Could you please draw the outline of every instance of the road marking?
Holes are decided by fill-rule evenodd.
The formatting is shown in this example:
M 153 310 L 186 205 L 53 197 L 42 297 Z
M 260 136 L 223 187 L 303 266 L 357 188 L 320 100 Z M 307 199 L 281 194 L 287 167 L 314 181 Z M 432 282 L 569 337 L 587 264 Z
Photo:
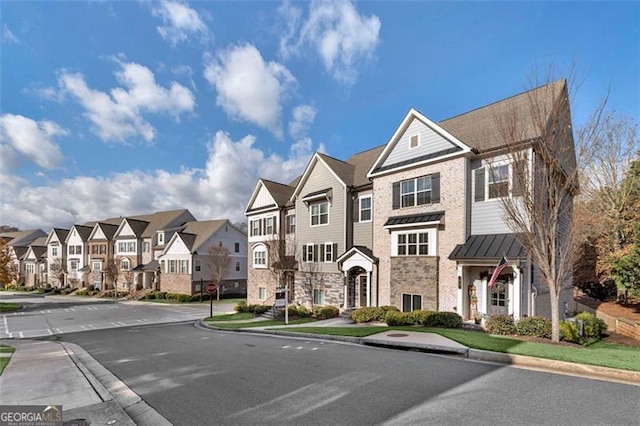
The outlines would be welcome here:
M 314 351 L 318 349 L 317 347 L 314 347 L 310 350 Z
M 74 312 L 77 310 L 74 308 L 70 308 L 71 311 Z
M 63 333 L 61 332 L 63 331 L 59 328 L 55 328 L 54 331 L 59 334 Z
M 286 345 L 281 347 L 283 348 L 281 349 L 287 349 L 291 347 L 292 346 Z
M 69 312 L 71 311 L 67 308 L 66 307 L 65 312 Z
M 23 332 L 19 332 L 19 334 L 20 338 L 24 338 Z
M 304 347 L 300 346 L 295 349 L 299 350 L 304 349 L 302 348 Z
M 51 329 L 49 329 L 46 331 L 50 334 L 48 335 L 53 335 L 54 334 Z
M 7 320 L 6 315 L 3 315 L 3 319 L 5 331 L 5 333 L 9 333 L 8 321 Z

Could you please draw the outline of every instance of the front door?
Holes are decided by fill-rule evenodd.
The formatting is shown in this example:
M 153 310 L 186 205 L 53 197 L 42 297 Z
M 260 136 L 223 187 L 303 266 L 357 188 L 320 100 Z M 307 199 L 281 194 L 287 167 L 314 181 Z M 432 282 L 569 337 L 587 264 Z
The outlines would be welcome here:
M 508 314 L 508 305 L 509 297 L 508 292 L 509 286 L 507 280 L 498 280 L 493 287 L 489 291 L 490 300 L 489 301 L 489 315 L 504 315 Z

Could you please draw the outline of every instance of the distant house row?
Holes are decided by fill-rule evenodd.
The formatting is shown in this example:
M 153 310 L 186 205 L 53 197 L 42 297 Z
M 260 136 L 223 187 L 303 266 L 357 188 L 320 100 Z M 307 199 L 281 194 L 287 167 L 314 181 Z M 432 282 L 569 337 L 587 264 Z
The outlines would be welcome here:
M 569 173 L 576 168 L 566 81 L 561 80 L 439 122 L 434 122 L 413 108 L 408 112 L 386 144 L 356 154 L 344 161 L 316 152 L 300 177 L 287 184 L 259 179 L 245 210 L 248 221 L 249 244 L 248 303 L 273 304 L 286 286 L 290 303 L 333 305 L 345 310 L 368 306 L 393 305 L 404 311 L 423 309 L 458 312 L 466 320 L 479 315 L 507 314 L 517 318 L 535 315 L 550 316 L 550 299 L 538 269 L 505 218 L 501 202 L 505 197 L 522 202 L 525 189 L 544 206 L 547 194 L 536 190 L 541 162 L 536 145 L 545 132 L 552 132 L 561 167 Z M 508 259 L 508 266 L 501 271 L 494 284 L 489 282 L 494 270 L 503 257 Z M 517 126 L 507 141 L 499 123 Z M 570 300 L 571 292 L 564 292 L 562 302 Z M 564 221 L 572 220 L 568 206 Z
M 220 220 L 198 221 L 187 208 L 136 216 L 112 218 L 73 226 L 69 229 L 54 228 L 47 234 L 40 229 L 24 231 L 1 233 L 0 237 L 8 244 L 14 268 L 18 273 L 17 283 L 28 286 L 47 284 L 57 287 L 67 286 L 80 288 L 92 285 L 99 290 L 120 289 L 143 290 L 148 289 L 187 294 L 193 294 L 204 290 L 203 285 L 213 282 L 210 248 L 216 246 L 224 246 L 228 251 L 229 262 L 220 288 L 222 293 L 246 294 L 247 262 L 247 236 L 225 219 Z

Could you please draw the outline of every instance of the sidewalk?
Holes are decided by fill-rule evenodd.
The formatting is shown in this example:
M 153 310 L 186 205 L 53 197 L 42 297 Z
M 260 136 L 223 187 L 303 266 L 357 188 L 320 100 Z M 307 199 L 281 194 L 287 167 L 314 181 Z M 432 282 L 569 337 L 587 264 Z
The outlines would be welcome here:
M 408 350 L 413 349 L 437 353 L 455 355 L 478 361 L 505 364 L 513 366 L 555 373 L 612 381 L 632 385 L 640 386 L 640 372 L 631 371 L 559 361 L 520 355 L 515 355 L 472 349 L 437 334 L 418 332 L 391 330 L 361 338 L 355 337 L 289 332 L 287 328 L 304 326 L 321 327 L 366 327 L 366 324 L 356 324 L 347 318 L 334 318 L 307 324 L 286 325 L 265 327 L 255 327 L 239 329 L 220 329 L 227 331 L 237 331 L 285 336 L 341 341 L 357 344 Z M 201 320 L 199 324 L 204 328 L 217 329 Z
M 102 424 L 129 425 L 144 424 L 153 425 L 170 424 L 133 392 L 81 348 L 75 344 L 28 340 L 6 340 L 2 342 L 16 349 L 0 378 L 0 399 L 3 405 L 62 405 L 64 423 L 84 421 L 88 424 Z

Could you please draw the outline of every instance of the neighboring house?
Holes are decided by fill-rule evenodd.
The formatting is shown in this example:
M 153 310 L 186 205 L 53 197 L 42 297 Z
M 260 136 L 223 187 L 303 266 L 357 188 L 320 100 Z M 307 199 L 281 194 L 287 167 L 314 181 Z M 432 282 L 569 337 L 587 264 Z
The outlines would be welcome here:
M 164 247 L 166 229 L 173 229 L 183 225 L 187 222 L 196 220 L 194 216 L 186 209 L 157 212 L 151 214 L 128 217 L 123 219 L 114 235 L 115 245 L 114 259 L 118 271 L 118 282 L 134 290 L 148 289 L 156 286 L 159 264 L 156 258 Z
M 46 256 L 47 262 L 46 270 L 47 278 L 47 282 L 53 286 L 59 288 L 66 285 L 65 278 L 66 274 L 67 254 L 66 242 L 69 232 L 67 229 L 53 228 L 48 235 L 45 244 L 47 248 L 47 252 Z
M 46 255 L 47 250 L 46 243 L 47 237 L 39 237 L 30 244 L 23 258 L 23 268 L 24 284 L 28 286 L 45 285 Z
M 69 232 L 65 241 L 66 251 L 66 269 L 67 279 L 66 284 L 75 288 L 82 288 L 90 283 L 90 267 L 88 263 L 88 243 L 89 237 L 94 227 L 79 225 L 73 225 Z
M 0 237 L 6 242 L 9 248 L 9 253 L 12 260 L 12 266 L 17 272 L 17 283 L 24 285 L 25 283 L 25 271 L 24 258 L 27 253 L 30 244 L 40 237 L 45 237 L 48 235 L 38 228 L 34 230 L 30 230 L 0 233 Z
M 422 309 L 459 312 L 466 320 L 474 314 L 509 314 L 516 318 L 538 314 L 549 316 L 549 300 L 528 255 L 505 220 L 500 198 L 521 196 L 523 186 L 515 178 L 514 167 L 525 167 L 535 176 L 536 161 L 532 143 L 540 136 L 535 131 L 533 109 L 526 107 L 531 98 L 537 97 L 545 102 L 543 110 L 569 117 L 566 82 L 562 80 L 437 123 L 413 109 L 408 112 L 386 145 L 357 154 L 344 162 L 316 152 L 300 178 L 290 186 L 262 180 L 258 182 L 245 211 L 248 218 L 250 263 L 248 287 L 248 303 L 272 304 L 276 289 L 272 271 L 275 263 L 270 261 L 268 241 L 280 239 L 287 215 L 295 214 L 295 250 L 286 252 L 298 261 L 291 269 L 294 275 L 290 301 L 301 304 L 329 304 L 345 309 L 364 306 L 393 305 L 404 311 Z M 513 143 L 528 157 L 528 164 L 513 164 L 497 123 L 514 118 L 526 125 Z M 487 284 L 491 272 L 504 255 L 511 261 L 492 289 Z M 570 167 L 576 167 L 572 140 L 555 141 L 566 148 L 564 162 Z M 289 189 L 292 193 L 288 201 L 282 197 Z M 571 300 L 567 291 L 563 300 Z
M 89 262 L 91 270 L 89 279 L 89 283 L 93 285 L 95 290 L 105 290 L 113 285 L 112 281 L 114 277 L 109 275 L 109 268 L 112 268 L 115 273 L 114 252 L 114 236 L 118 228 L 116 224 L 104 222 L 97 222 L 94 226 L 88 240 Z
M 158 259 L 160 280 L 157 289 L 168 292 L 192 294 L 207 290 L 204 286 L 215 281 L 212 270 L 210 248 L 217 246 L 228 248 L 229 260 L 228 265 L 222 281 L 219 286 L 220 295 L 231 294 L 242 295 L 246 294 L 247 270 L 247 236 L 235 227 L 227 220 L 211 220 L 209 221 L 191 221 L 186 223 L 179 229 L 172 229 L 171 235 Z

